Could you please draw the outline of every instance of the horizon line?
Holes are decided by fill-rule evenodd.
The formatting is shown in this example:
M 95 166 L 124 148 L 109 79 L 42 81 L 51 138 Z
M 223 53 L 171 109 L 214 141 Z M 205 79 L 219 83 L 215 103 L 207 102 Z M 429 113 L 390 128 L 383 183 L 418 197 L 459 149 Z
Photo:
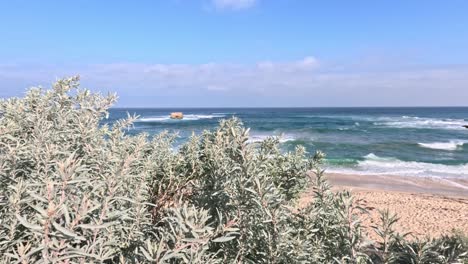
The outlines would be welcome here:
M 160 107 L 138 106 L 125 106 L 111 107 L 108 109 L 172 109 L 176 108 L 181 109 L 214 109 L 218 108 L 229 109 L 237 109 L 241 108 L 246 109 L 275 109 L 273 108 L 280 109 L 295 109 L 318 108 L 468 108 L 468 104 L 467 106 L 291 106 L 293 107 L 285 106 L 236 106 L 232 107 L 232 106 L 227 107 L 221 106 L 205 106 L 207 107 L 201 106 L 180 107 L 174 106 Z

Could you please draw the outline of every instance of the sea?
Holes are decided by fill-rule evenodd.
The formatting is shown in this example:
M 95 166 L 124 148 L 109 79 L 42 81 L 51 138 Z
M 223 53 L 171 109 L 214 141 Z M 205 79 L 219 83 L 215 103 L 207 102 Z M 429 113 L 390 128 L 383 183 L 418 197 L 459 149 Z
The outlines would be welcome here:
M 339 173 L 378 175 L 396 175 L 421 177 L 464 178 L 468 179 L 468 129 L 462 126 L 468 125 L 468 107 L 406 108 L 390 108 L 192 108 L 188 109 L 136 108 L 112 108 L 107 122 L 111 123 L 126 117 L 127 113 L 139 115 L 138 119 L 127 133 L 134 134 L 145 132 L 152 135 L 166 131 L 177 133 L 178 137 L 174 147 L 184 143 L 193 133 L 200 133 L 204 130 L 214 130 L 220 120 L 235 117 L 240 118 L 246 127 L 250 128 L 250 143 L 254 144 L 272 136 L 279 137 L 282 151 L 289 151 L 302 144 L 312 156 L 318 149 L 326 154 L 325 168 L 328 172 Z M 169 118 L 169 114 L 176 111 L 184 112 L 184 120 L 174 120 Z

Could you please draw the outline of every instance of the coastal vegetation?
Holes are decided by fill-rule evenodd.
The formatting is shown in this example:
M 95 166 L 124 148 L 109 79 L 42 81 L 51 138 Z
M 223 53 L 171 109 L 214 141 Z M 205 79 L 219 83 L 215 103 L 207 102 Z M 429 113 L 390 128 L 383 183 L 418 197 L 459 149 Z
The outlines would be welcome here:
M 249 143 L 249 132 L 237 118 L 223 120 L 215 130 L 196 135 L 180 147 L 174 148 L 175 135 L 165 132 L 150 138 L 146 133 L 133 136 L 126 133 L 138 116 L 130 116 L 111 125 L 106 123 L 107 111 L 118 98 L 114 95 L 103 96 L 79 87 L 79 79 L 74 77 L 57 81 L 51 89 L 32 88 L 23 98 L 12 98 L 0 101 L 0 263 L 374 263 L 468 263 L 468 239 L 462 234 L 455 233 L 435 239 L 419 240 L 409 239 L 410 235 L 396 233 L 394 227 L 398 220 L 397 215 L 382 210 L 380 223 L 373 227 L 380 240 L 370 242 L 362 234 L 363 227 L 358 217 L 364 209 L 357 207 L 352 195 L 346 191 L 332 191 L 321 167 L 325 155 L 320 152 L 311 155 L 301 146 L 290 152 L 280 152 L 279 139 L 272 137 L 258 143 Z M 314 188 L 314 198 L 306 207 L 298 207 L 298 199 L 306 188 Z

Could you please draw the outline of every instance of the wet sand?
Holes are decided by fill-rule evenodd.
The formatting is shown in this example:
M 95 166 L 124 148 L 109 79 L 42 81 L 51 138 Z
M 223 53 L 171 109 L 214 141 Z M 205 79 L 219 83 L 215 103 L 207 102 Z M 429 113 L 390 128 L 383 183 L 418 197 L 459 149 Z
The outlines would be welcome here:
M 339 187 L 345 187 L 356 190 L 362 189 L 367 190 L 394 191 L 408 193 L 419 193 L 450 196 L 458 196 L 468 198 L 468 179 L 452 179 L 444 178 L 422 177 L 409 177 L 390 175 L 359 175 L 337 174 L 329 173 L 325 175 L 334 186 Z
M 461 231 L 468 235 L 468 180 L 452 179 L 439 179 L 431 178 L 371 175 L 330 174 L 325 174 L 332 184 L 334 190 L 348 189 L 354 194 L 357 206 L 358 205 L 368 210 L 369 214 L 362 214 L 360 217 L 365 228 L 365 233 L 369 238 L 376 239 L 375 234 L 370 227 L 379 223 L 379 210 L 389 209 L 392 213 L 397 213 L 400 219 L 396 225 L 396 229 L 401 233 L 410 233 L 415 237 L 421 238 L 426 237 L 438 237 L 444 234 L 448 234 L 456 230 Z M 302 203 L 306 202 L 311 199 L 312 192 L 308 191 L 303 198 Z

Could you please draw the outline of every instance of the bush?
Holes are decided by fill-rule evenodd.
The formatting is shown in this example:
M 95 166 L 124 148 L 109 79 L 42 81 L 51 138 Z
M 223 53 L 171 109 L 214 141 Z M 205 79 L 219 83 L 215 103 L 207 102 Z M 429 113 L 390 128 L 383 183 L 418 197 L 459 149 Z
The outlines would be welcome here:
M 292 152 L 281 153 L 278 138 L 270 138 L 258 144 L 248 143 L 248 130 L 235 118 L 221 121 L 218 128 L 193 137 L 176 151 L 173 147 L 175 136 L 164 132 L 150 139 L 146 133 L 131 137 L 125 133 L 137 116 L 131 116 L 110 126 L 103 124 L 109 108 L 116 99 L 114 95 L 102 96 L 79 88 L 77 77 L 57 81 L 50 90 L 33 88 L 22 99 L 14 98 L 0 101 L 0 259 L 2 263 L 269 263 L 371 263 L 449 263 L 466 257 L 467 243 L 459 236 L 446 237 L 432 241 L 408 242 L 394 234 L 388 222 L 375 229 L 388 238 L 384 244 L 369 245 L 364 243 L 352 196 L 347 192 L 333 193 L 319 168 L 324 155 L 319 152 L 310 157 L 302 146 Z M 298 209 L 297 199 L 308 186 L 315 189 L 315 198 L 307 207 Z

